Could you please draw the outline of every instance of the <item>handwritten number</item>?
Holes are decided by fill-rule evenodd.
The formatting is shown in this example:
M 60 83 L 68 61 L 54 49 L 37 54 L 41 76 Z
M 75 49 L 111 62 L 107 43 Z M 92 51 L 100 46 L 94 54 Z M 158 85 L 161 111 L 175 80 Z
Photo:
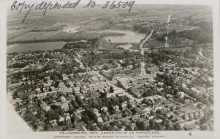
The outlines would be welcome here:
M 130 12 L 132 7 L 135 2 L 136 1 L 132 1 L 128 4 L 130 8 L 129 7 L 129 12 Z
M 128 6 L 128 2 L 126 2 L 123 6 L 123 8 L 126 8 Z
M 115 2 L 114 0 L 110 7 L 110 9 L 119 8 L 120 6 L 121 0 L 118 4 L 114 4 Z
M 101 8 L 103 9 L 107 8 L 109 3 L 111 2 L 109 1 L 105 2 L 107 3 Z

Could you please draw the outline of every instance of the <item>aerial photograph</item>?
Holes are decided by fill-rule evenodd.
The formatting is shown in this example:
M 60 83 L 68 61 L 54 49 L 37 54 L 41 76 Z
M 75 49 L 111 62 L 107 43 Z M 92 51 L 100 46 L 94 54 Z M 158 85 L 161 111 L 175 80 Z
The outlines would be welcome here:
M 14 122 L 16 117 L 33 132 L 58 131 L 176 131 L 214 131 L 214 100 L 213 85 L 214 81 L 213 62 L 213 7 L 208 5 L 142 4 L 118 8 L 104 8 L 100 5 L 85 8 L 85 5 L 80 4 L 74 8 L 47 10 L 44 16 L 44 10 L 32 10 L 23 22 L 27 9 L 19 13 L 19 10 L 12 10 L 8 6 L 7 17 L 7 72 L 6 76 L 7 92 L 7 122 Z

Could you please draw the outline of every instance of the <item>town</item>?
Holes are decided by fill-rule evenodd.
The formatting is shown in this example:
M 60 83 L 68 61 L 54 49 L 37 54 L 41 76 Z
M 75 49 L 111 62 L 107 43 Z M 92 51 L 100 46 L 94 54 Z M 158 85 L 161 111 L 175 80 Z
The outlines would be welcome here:
M 144 31 L 146 33 L 144 37 L 140 42 L 132 43 L 130 49 L 125 49 L 120 46 L 128 43 L 120 42 L 115 42 L 104 38 L 109 36 L 103 33 L 103 37 L 83 37 L 76 39 L 72 39 L 68 38 L 61 49 L 28 51 L 24 52 L 11 52 L 7 54 L 7 89 L 9 100 L 14 106 L 15 110 L 34 131 L 108 131 L 109 133 L 115 131 L 180 130 L 193 130 L 198 131 L 203 130 L 214 131 L 214 120 L 213 115 L 214 111 L 213 76 L 213 59 L 210 52 L 213 52 L 213 48 L 210 34 L 211 30 L 202 19 L 207 18 L 194 11 L 193 15 L 199 15 L 198 19 L 188 15 L 178 20 L 171 19 L 169 26 L 170 30 L 166 32 L 166 21 L 153 21 L 147 22 L 148 26 L 143 27 L 141 19 L 123 21 L 123 24 L 136 24 L 133 27 L 135 31 L 140 32 Z M 119 23 L 111 21 L 110 25 Z M 185 28 L 177 25 L 184 24 Z M 19 43 L 28 43 L 19 41 Z M 206 29 L 206 33 L 202 32 Z

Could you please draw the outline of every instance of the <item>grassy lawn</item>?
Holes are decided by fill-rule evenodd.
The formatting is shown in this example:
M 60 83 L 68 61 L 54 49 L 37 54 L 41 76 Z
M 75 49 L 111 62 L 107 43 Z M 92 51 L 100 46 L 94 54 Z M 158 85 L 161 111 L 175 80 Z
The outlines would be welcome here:
M 165 45 L 165 42 L 163 41 L 151 40 L 149 40 L 145 43 L 149 45 L 147 45 L 149 47 L 160 47 Z M 143 45 L 146 47 L 143 48 L 147 48 L 146 45 Z
M 38 40 L 45 40 L 50 37 L 60 32 L 56 31 L 48 31 L 46 32 L 29 32 L 25 34 L 15 38 L 9 41 L 23 41 Z
M 135 44 L 131 47 L 130 48 L 130 49 L 135 50 L 140 50 L 140 45 L 139 44 Z

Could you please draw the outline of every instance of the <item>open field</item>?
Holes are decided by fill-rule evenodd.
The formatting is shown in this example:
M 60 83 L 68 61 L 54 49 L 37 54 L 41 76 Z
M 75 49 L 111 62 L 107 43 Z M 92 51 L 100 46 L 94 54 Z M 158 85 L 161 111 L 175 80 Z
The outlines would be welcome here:
M 163 41 L 152 40 L 148 40 L 145 44 L 144 46 L 146 46 L 143 48 L 146 48 L 149 47 L 147 48 L 152 47 L 159 47 L 164 46 L 165 42 Z
M 7 33 L 7 40 L 9 40 L 22 35 L 28 32 L 30 30 L 22 29 L 20 30 L 8 30 Z
M 101 28 L 104 30 L 131 30 L 133 27 L 129 25 L 115 24 L 108 24 L 104 26 Z
M 93 21 L 87 25 L 83 26 L 78 30 L 82 31 L 87 31 L 100 30 L 103 26 L 108 24 L 108 21 Z
M 74 33 L 63 32 L 59 32 L 53 35 L 48 37 L 48 39 L 55 39 L 53 40 L 60 39 L 65 39 L 70 38 L 73 34 Z
M 41 27 L 37 29 L 34 30 L 36 31 L 58 31 L 63 27 L 59 26 L 55 26 L 51 25 L 52 26 L 47 26 Z
M 44 42 L 42 43 L 28 43 L 22 44 L 8 45 L 7 49 L 7 53 L 16 52 L 24 52 L 29 51 L 44 50 L 48 50 L 59 49 L 63 47 L 65 43 L 66 42 Z
M 196 26 L 183 25 L 181 26 L 175 26 L 175 29 L 177 33 L 185 30 L 198 29 L 200 29 L 200 27 Z
M 25 34 L 15 38 L 9 41 L 15 42 L 13 41 L 23 41 L 38 40 L 45 40 L 50 37 L 58 33 L 58 31 L 50 31 L 46 32 L 29 32 Z
M 133 44 L 132 48 L 131 46 L 130 49 L 135 50 L 140 50 L 140 45 L 138 44 Z

